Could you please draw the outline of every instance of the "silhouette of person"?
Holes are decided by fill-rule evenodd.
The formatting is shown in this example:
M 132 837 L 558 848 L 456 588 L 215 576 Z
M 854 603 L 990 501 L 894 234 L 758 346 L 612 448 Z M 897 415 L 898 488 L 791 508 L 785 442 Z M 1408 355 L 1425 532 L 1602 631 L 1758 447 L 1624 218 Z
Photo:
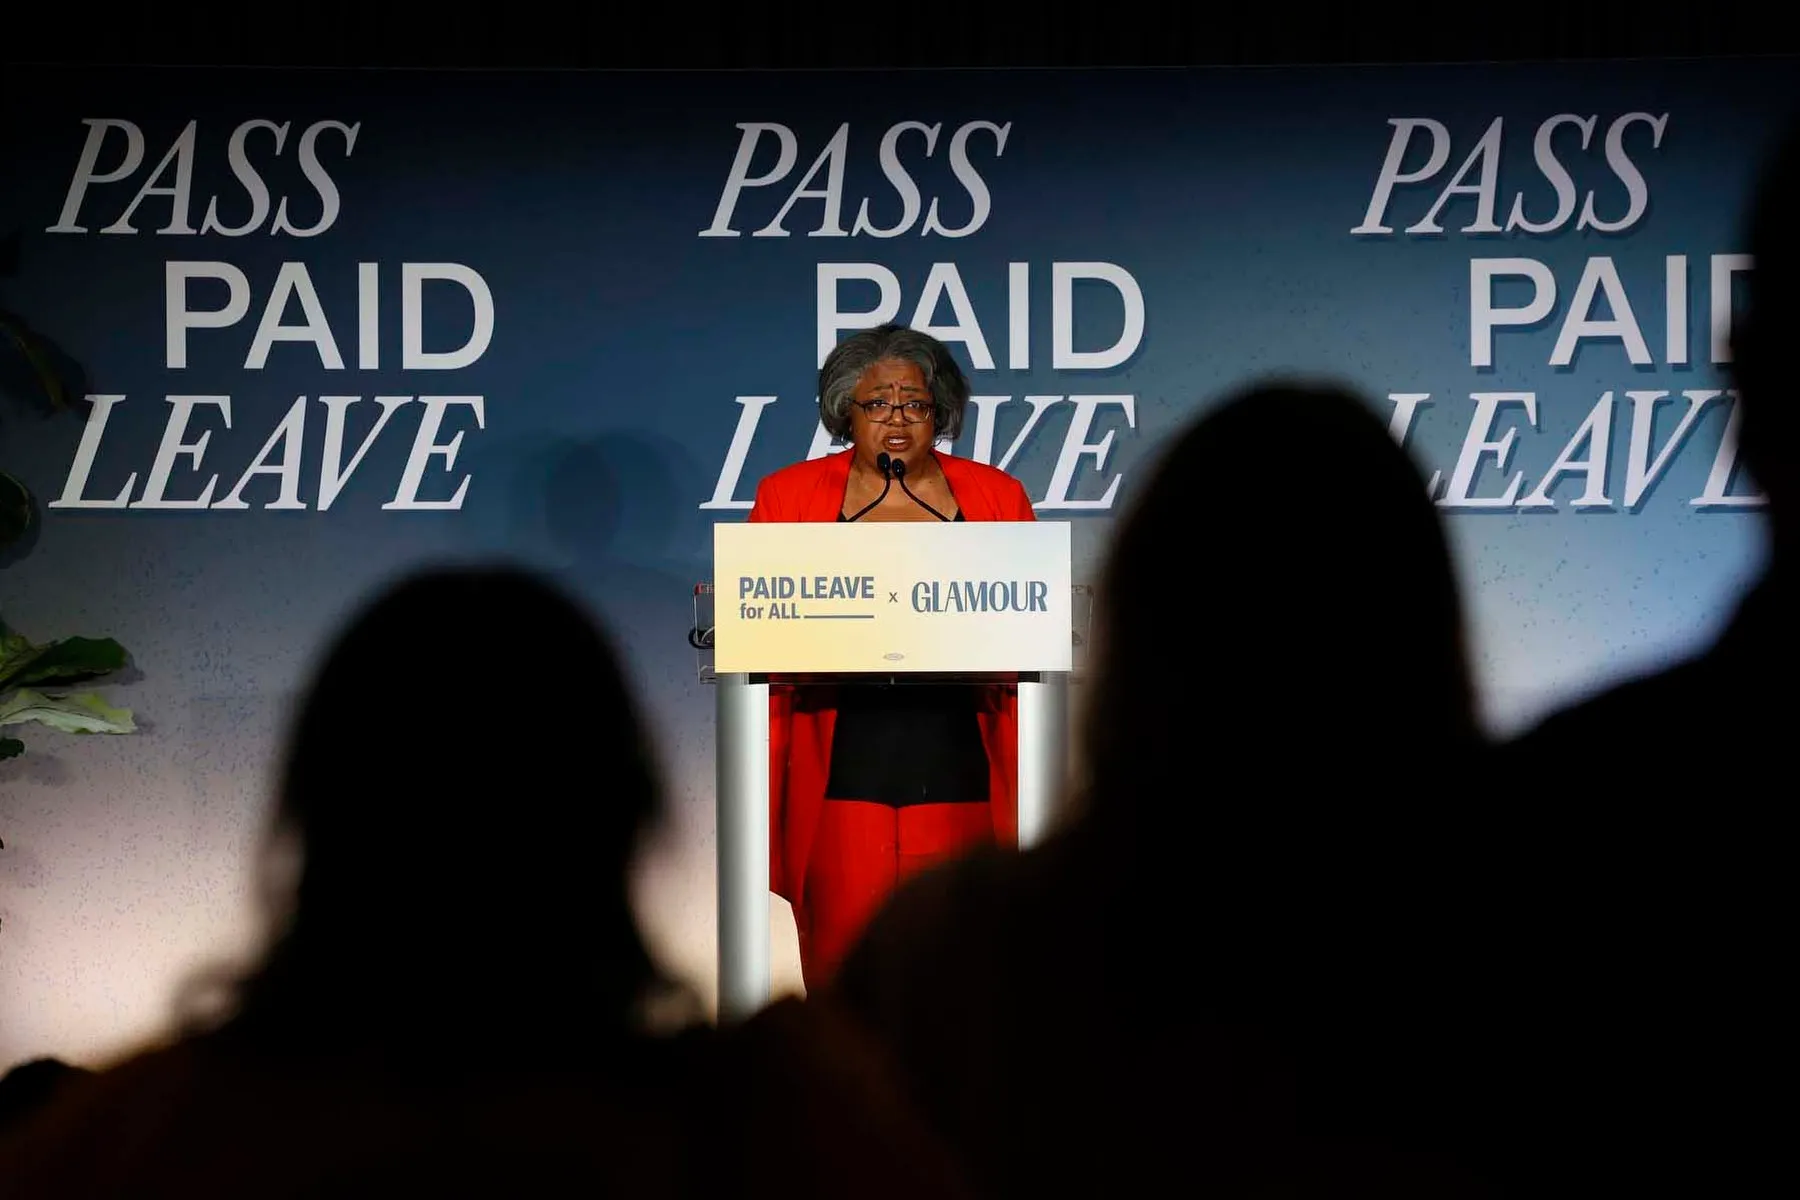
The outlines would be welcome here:
M 1541 836 L 1529 855 L 1541 927 L 1540 962 L 1553 956 L 1569 1025 L 1586 1029 L 1580 1045 L 1565 1047 L 1589 1077 L 1582 1086 L 1542 1097 L 1543 1118 L 1562 1130 L 1557 1172 L 1605 1171 L 1609 1187 L 1724 1192 L 1757 1188 L 1778 1144 L 1770 1082 L 1792 1074 L 1791 987 L 1774 947 L 1785 942 L 1791 899 L 1785 813 L 1774 793 L 1791 769 L 1786 757 L 1800 676 L 1793 621 L 1794 577 L 1800 558 L 1800 421 L 1783 376 L 1786 341 L 1800 329 L 1800 245 L 1793 215 L 1800 203 L 1800 121 L 1789 124 L 1764 167 L 1745 222 L 1753 265 L 1732 339 L 1741 462 L 1765 495 L 1766 563 L 1713 644 L 1687 660 L 1618 684 L 1552 714 L 1499 750 L 1494 774 L 1523 799 Z
M 265 961 L 237 986 L 230 1016 L 128 1060 L 45 1112 L 0 1158 L 9 1197 L 147 1195 L 514 1195 L 552 1186 L 660 1196 L 726 1192 L 827 1194 L 850 1172 L 872 1171 L 879 1195 L 960 1194 L 954 1166 L 891 1096 L 881 1055 L 839 1023 L 790 1001 L 731 1031 L 652 1032 L 651 1011 L 679 991 L 648 955 L 628 898 L 628 866 L 663 801 L 654 755 L 609 639 L 574 603 L 533 576 L 501 569 L 447 568 L 403 580 L 357 616 L 330 651 L 299 714 L 280 780 L 276 844 L 299 849 L 291 912 Z
M 823 1002 L 846 1007 L 890 1045 L 914 1096 L 991 1196 L 1156 1194 L 1174 1177 L 1197 1194 L 1477 1196 L 1486 1185 L 1443 1144 L 1419 1095 L 1438 1086 L 1432 1010 L 1449 986 L 1423 967 L 1456 920 L 1440 909 L 1470 816 L 1457 810 L 1455 790 L 1483 754 L 1464 645 L 1459 593 L 1443 533 L 1419 471 L 1362 399 L 1329 389 L 1271 385 L 1234 396 L 1176 437 L 1115 531 L 1096 601 L 1096 671 L 1083 687 L 1078 815 L 1037 849 L 976 852 L 905 887 L 870 925 Z
M 91 1075 L 91 1071 L 52 1057 L 42 1057 L 18 1064 L 0 1078 L 0 1136 L 21 1125 L 69 1086 Z

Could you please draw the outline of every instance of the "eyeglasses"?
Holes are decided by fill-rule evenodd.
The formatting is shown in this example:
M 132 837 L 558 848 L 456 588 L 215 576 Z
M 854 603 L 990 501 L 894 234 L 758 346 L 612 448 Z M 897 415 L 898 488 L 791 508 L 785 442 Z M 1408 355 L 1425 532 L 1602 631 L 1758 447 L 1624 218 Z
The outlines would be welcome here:
M 856 406 L 861 409 L 870 420 L 879 423 L 888 423 L 894 410 L 898 408 L 905 423 L 918 423 L 930 419 L 934 410 L 934 405 L 931 401 L 919 400 L 907 401 L 898 405 L 885 400 L 875 400 L 867 402 L 855 402 Z

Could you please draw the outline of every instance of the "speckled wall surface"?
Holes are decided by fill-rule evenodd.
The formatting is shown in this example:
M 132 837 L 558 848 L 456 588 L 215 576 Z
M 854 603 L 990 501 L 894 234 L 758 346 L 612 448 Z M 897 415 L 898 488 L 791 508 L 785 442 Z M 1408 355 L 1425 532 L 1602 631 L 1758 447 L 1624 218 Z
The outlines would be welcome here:
M 756 477 L 812 449 L 823 276 L 842 274 L 841 310 L 869 312 L 891 272 L 898 317 L 954 325 L 982 410 L 956 449 L 1007 463 L 1051 518 L 1075 522 L 1078 578 L 1091 576 L 1108 520 L 1161 438 L 1244 378 L 1283 369 L 1347 380 L 1390 413 L 1397 395 L 1428 393 L 1407 439 L 1439 484 L 1470 599 L 1490 719 L 1504 730 L 1618 673 L 1663 661 L 1708 634 L 1759 559 L 1756 517 L 1711 484 L 1731 401 L 1705 400 L 1666 462 L 1652 464 L 1695 395 L 1726 386 L 1711 347 L 1716 295 L 1733 295 L 1738 216 L 1792 63 L 903 75 L 106 74 L 74 88 L 24 72 L 8 74 L 0 229 L 22 230 L 21 262 L 0 296 L 81 365 L 83 393 L 117 397 L 91 459 L 82 455 L 83 418 L 36 416 L 17 363 L 1 366 L 0 461 L 48 500 L 121 501 L 121 507 L 49 507 L 35 541 L 0 567 L 0 614 L 25 634 L 114 634 L 133 650 L 134 673 L 107 693 L 139 714 L 138 736 L 77 739 L 27 727 L 28 755 L 0 766 L 0 1065 L 44 1052 L 90 1061 L 158 1028 L 181 979 L 252 937 L 251 869 L 283 721 L 313 652 L 367 588 L 425 560 L 506 555 L 554 570 L 620 631 L 661 733 L 673 788 L 670 821 L 639 879 L 643 916 L 665 958 L 711 994 L 713 942 L 711 703 L 684 640 L 714 521 L 740 519 Z M 584 734 L 580 684 L 548 679 L 544 695 L 444 718 L 460 741 L 513 754 Z M 1458 503 L 1501 496 L 1513 471 L 1530 497 L 1603 396 L 1613 400 L 1602 505 L 1578 512 L 1586 481 L 1564 477 L 1542 509 Z M 1555 283 L 1543 318 L 1496 333 L 1485 366 L 1470 315 L 1474 259 L 1530 259 L 1493 285 L 1496 307 L 1526 307 L 1535 270 Z M 1531 393 L 1536 428 L 1518 403 L 1497 410 L 1489 441 L 1517 429 L 1508 464 L 1460 481 L 1455 465 L 1482 440 L 1473 393 Z M 188 263 L 190 309 L 224 309 L 241 277 L 241 315 L 170 334 L 170 263 Z M 495 797 L 490 827 L 471 840 L 468 887 L 479 895 L 483 862 L 538 798 Z M 1356 504 L 1355 464 L 1334 479 L 1289 479 L 1273 447 L 1268 486 L 1313 488 L 1322 504 Z M 1393 171 L 1429 175 L 1368 216 L 1398 127 L 1418 131 Z M 842 125 L 843 175 L 825 158 L 810 182 L 841 197 L 795 199 L 780 237 L 764 233 Z M 1596 323 L 1631 317 L 1557 355 L 1585 277 Z M 768 123 L 742 173 L 785 175 L 721 203 L 752 123 Z M 102 128 L 90 175 L 118 169 L 133 142 L 143 138 L 133 169 L 71 197 L 90 134 Z M 1571 205 L 1557 230 L 1536 234 L 1509 219 L 1552 225 L 1560 196 L 1538 153 L 1566 168 Z M 1650 442 L 1633 447 L 1634 393 L 1661 392 Z M 1492 233 L 1482 234 L 1483 141 L 1495 120 Z M 779 982 L 795 986 L 791 924 L 774 917 Z M 176 151 L 153 194 L 122 216 L 192 121 L 191 160 Z M 175 413 L 203 456 L 158 458 Z M 206 508 L 145 505 L 160 473 L 166 499 L 192 499 L 218 475 Z M 357 460 L 381 408 L 374 396 L 407 397 Z M 296 468 L 239 479 L 292 444 Z M 409 316 L 406 263 L 428 266 Z M 490 630 L 465 652 L 490 654 L 512 631 Z M 1058 264 L 1076 277 L 1057 316 Z M 557 804 L 594 801 L 577 780 Z

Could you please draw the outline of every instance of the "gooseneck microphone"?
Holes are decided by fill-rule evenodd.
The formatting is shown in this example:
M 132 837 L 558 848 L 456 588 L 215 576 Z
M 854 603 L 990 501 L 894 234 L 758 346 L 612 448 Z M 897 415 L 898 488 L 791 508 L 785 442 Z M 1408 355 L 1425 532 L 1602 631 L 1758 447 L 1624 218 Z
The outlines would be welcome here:
M 917 504 L 941 521 L 948 522 L 952 520 L 918 497 L 908 486 L 905 481 L 906 468 L 904 463 L 896 460 L 892 462 L 892 470 L 893 478 L 899 482 L 904 493 Z
M 889 492 L 895 479 L 904 472 L 904 465 L 892 459 L 888 453 L 884 452 L 876 458 L 876 464 L 884 479 L 884 485 L 877 497 L 852 516 L 846 518 L 847 523 L 859 520 L 879 505 Z

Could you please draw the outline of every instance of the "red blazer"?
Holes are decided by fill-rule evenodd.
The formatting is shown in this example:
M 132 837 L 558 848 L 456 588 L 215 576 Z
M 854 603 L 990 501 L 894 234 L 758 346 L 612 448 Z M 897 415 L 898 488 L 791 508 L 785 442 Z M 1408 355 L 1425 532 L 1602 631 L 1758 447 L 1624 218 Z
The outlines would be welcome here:
M 836 712 L 834 687 L 827 685 L 777 685 L 771 687 L 770 740 L 771 890 L 798 907 L 802 902 L 806 869 L 825 795 Z M 780 469 L 759 482 L 749 520 L 756 522 L 835 522 L 841 516 L 853 453 L 847 450 Z M 992 771 L 991 802 L 997 838 L 1005 845 L 1016 841 L 1017 692 L 1010 684 L 985 688 L 979 720 Z M 1022 483 L 1000 470 L 971 460 L 933 451 L 965 521 L 1032 521 L 1036 515 Z

